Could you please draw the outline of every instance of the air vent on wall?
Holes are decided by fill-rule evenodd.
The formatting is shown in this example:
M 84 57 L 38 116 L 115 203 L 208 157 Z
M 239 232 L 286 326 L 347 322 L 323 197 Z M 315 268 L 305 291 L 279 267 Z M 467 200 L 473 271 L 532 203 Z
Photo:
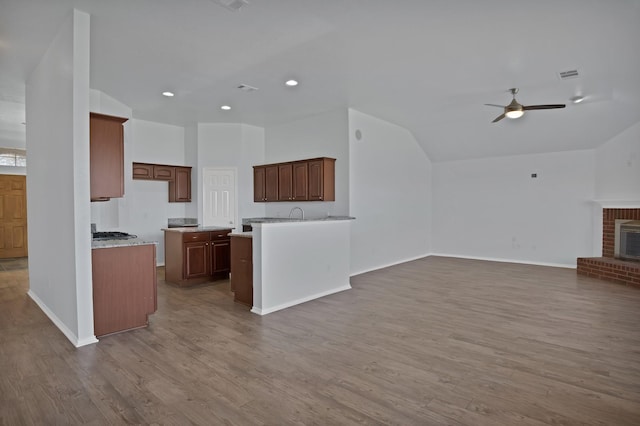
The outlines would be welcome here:
M 258 89 L 258 88 L 248 85 L 244 84 L 240 84 L 237 88 L 242 90 L 246 92 L 250 92 L 257 91 Z
M 579 73 L 577 69 L 573 69 L 575 70 L 570 70 L 562 71 L 558 73 L 560 79 L 563 80 L 568 79 L 575 78 L 579 77 Z

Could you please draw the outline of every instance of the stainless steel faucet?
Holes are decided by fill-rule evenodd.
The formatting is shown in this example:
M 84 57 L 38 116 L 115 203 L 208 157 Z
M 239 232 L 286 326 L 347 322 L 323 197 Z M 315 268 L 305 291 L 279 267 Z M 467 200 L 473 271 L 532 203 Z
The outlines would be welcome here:
M 292 208 L 289 214 L 289 218 L 291 218 L 293 213 L 296 209 L 301 211 L 301 219 L 304 220 L 304 211 L 301 207 L 297 207 L 297 206 Z

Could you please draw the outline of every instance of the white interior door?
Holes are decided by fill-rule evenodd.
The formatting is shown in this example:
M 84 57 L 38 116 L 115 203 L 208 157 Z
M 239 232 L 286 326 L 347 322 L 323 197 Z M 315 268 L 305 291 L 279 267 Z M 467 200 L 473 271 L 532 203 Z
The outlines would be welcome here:
M 205 168 L 203 171 L 203 226 L 223 226 L 232 228 L 236 228 L 236 169 L 231 169 Z

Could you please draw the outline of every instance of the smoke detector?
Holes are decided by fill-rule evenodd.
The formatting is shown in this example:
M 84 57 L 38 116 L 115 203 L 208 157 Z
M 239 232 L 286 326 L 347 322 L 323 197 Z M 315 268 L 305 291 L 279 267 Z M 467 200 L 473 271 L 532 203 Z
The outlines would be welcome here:
M 221 6 L 222 6 L 231 11 L 236 12 L 240 11 L 243 7 L 249 4 L 250 3 L 246 0 L 212 0 L 212 1 Z

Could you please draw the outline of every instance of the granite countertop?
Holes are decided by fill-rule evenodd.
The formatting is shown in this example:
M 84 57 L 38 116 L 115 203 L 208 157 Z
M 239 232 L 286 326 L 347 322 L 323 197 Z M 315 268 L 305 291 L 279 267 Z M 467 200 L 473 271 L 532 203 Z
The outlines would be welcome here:
M 242 224 L 247 225 L 253 223 L 269 223 L 292 222 L 300 222 L 323 221 L 333 221 L 354 220 L 356 217 L 346 216 L 324 216 L 326 217 L 310 218 L 301 219 L 299 218 L 290 218 L 268 217 L 250 218 L 246 218 L 242 219 Z
M 106 248 L 123 247 L 154 244 L 157 246 L 158 242 L 145 240 L 141 238 L 133 238 L 131 239 L 123 239 L 101 240 L 93 240 L 91 245 L 92 249 Z
M 252 238 L 253 235 L 251 231 L 247 231 L 249 232 L 233 232 L 228 235 L 232 237 L 237 237 Z
M 212 231 L 231 230 L 235 228 L 232 226 L 227 227 L 211 226 L 204 227 L 202 226 L 198 226 L 196 227 L 187 227 L 167 228 L 163 228 L 162 231 L 173 232 L 187 233 L 192 232 L 203 232 Z

